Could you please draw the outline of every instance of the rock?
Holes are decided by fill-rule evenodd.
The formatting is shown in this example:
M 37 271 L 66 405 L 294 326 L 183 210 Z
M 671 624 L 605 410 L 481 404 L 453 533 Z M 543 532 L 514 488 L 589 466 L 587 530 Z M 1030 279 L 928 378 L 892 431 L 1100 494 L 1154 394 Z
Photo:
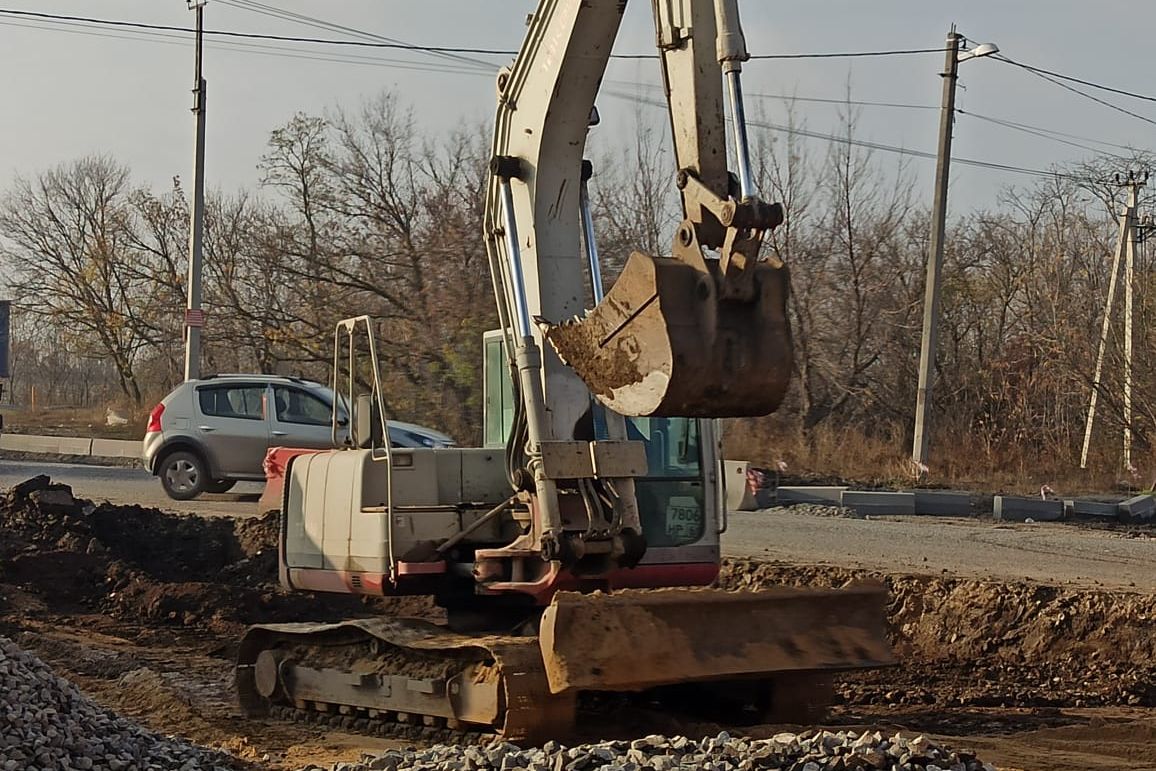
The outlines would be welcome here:
M 696 741 L 683 736 L 667 737 L 653 735 L 631 741 L 615 741 L 569 747 L 551 741 L 539 748 L 522 749 L 512 744 L 492 744 L 483 750 L 473 746 L 459 747 L 438 745 L 431 748 L 400 753 L 394 750 L 364 757 L 361 764 L 336 764 L 330 771 L 409 771 L 512 771 L 517 768 L 532 771 L 678 771 L 685 768 L 706 771 L 762 771 L 766 769 L 789 769 L 793 771 L 853 771 L 877 769 L 905 769 L 909 771 L 979 771 L 980 765 L 973 755 L 940 749 L 924 736 L 911 738 L 898 734 L 886 739 L 880 732 L 857 733 L 846 731 L 807 730 L 797 734 L 784 732 L 766 740 L 735 737 L 726 732 Z
M 7 639 L 0 636 L 0 693 L 5 694 L 0 706 L 0 769 L 11 771 L 35 768 L 122 771 L 137 769 L 153 771 L 226 771 L 236 766 L 231 756 L 168 737 L 159 736 L 94 704 L 37 658 Z

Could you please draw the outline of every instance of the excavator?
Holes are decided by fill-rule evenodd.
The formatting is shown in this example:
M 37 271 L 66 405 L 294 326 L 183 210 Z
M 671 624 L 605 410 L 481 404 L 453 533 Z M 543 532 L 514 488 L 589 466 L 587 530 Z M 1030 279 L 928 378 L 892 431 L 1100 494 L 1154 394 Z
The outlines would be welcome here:
M 348 439 L 342 447 L 290 457 L 281 494 L 280 581 L 289 590 L 373 596 L 433 598 L 445 614 L 437 621 L 386 614 L 337 622 L 258 625 L 240 641 L 235 676 L 241 706 L 248 715 L 322 715 L 359 730 L 394 724 L 418 732 L 480 732 L 523 743 L 562 738 L 573 729 L 580 694 L 669 694 L 785 719 L 823 705 L 823 684 L 834 672 L 894 664 L 884 632 L 886 593 L 880 585 L 731 592 L 711 587 L 720 573 L 720 536 L 727 524 L 719 419 L 771 414 L 785 397 L 794 356 L 787 317 L 788 267 L 761 249 L 764 235 L 783 221 L 782 206 L 761 200 L 754 188 L 740 82 L 747 53 L 736 0 L 651 0 L 684 216 L 667 257 L 634 252 L 605 294 L 587 185 L 594 169 L 583 157 L 598 92 L 627 0 L 539 0 L 513 65 L 500 70 L 484 226 L 500 326 L 484 340 L 485 427 L 482 447 L 402 448 L 390 446 L 371 318 L 341 321 L 334 334 L 334 385 L 347 401 Z

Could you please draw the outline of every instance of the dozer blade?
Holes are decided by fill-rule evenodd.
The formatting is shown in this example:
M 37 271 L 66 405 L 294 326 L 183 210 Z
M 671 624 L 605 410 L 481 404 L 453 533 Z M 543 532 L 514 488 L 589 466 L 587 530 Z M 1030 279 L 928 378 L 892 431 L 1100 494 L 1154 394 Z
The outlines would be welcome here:
M 560 693 L 574 690 L 635 691 L 665 685 L 809 671 L 833 671 L 886 666 L 895 663 L 885 635 L 886 589 L 881 585 L 871 584 L 836 590 L 779 589 L 753 592 L 731 592 L 719 590 L 639 590 L 602 594 L 558 593 L 543 615 L 539 639 L 551 692 Z
M 786 312 L 788 277 L 786 267 L 756 262 L 754 279 L 755 293 L 752 301 L 719 301 L 716 288 L 717 261 L 707 261 L 707 272 L 675 258 L 653 257 L 635 251 L 604 300 L 583 319 L 549 327 L 545 336 L 564 363 L 572 368 L 604 405 L 625 416 L 736 417 L 770 415 L 782 401 L 789 381 L 793 352 Z

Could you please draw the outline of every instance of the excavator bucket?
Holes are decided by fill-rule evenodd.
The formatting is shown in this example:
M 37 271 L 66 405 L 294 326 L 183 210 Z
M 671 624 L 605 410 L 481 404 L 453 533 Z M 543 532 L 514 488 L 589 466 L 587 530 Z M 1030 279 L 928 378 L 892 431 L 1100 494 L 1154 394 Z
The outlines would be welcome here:
M 720 301 L 716 288 L 717 260 L 707 261 L 705 270 L 675 258 L 653 257 L 635 251 L 604 300 L 584 318 L 548 328 L 545 336 L 564 363 L 573 368 L 599 400 L 617 413 L 628 416 L 731 417 L 759 416 L 773 413 L 785 395 L 792 365 L 792 344 L 786 314 L 788 290 L 787 268 L 763 262 L 754 264 L 754 297 L 748 301 Z
M 886 590 L 881 584 L 866 584 L 837 590 L 779 589 L 750 592 L 692 589 L 629 590 L 610 594 L 559 593 L 543 613 L 539 639 L 551 692 L 558 693 L 581 690 L 608 691 L 635 691 L 673 684 L 789 675 L 887 666 L 896 663 L 885 636 Z

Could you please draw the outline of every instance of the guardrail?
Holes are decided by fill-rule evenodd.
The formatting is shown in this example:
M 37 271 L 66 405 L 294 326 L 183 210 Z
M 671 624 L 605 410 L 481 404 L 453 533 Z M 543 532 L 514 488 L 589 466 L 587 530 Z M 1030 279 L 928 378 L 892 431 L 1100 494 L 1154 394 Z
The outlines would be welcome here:
M 0 450 L 20 452 L 113 458 L 139 458 L 141 454 L 141 442 L 137 440 L 122 440 L 98 438 L 67 437 L 14 434 L 0 434 Z

